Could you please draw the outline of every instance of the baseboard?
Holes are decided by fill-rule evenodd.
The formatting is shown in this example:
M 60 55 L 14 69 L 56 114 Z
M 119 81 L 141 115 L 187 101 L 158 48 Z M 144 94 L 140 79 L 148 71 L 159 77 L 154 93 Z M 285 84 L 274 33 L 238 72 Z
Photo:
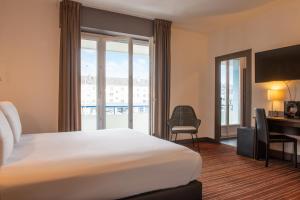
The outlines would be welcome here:
M 199 137 L 197 141 L 200 142 L 216 143 L 218 142 L 214 139 L 207 137 L 201 137 L 200 139 Z M 177 140 L 176 142 L 179 144 L 185 145 L 186 144 L 191 144 L 193 143 L 192 139 L 185 139 L 183 140 Z M 196 142 L 196 139 L 195 140 Z
M 220 138 L 220 141 L 228 140 L 237 139 L 237 136 L 228 136 L 230 137 L 226 137 Z

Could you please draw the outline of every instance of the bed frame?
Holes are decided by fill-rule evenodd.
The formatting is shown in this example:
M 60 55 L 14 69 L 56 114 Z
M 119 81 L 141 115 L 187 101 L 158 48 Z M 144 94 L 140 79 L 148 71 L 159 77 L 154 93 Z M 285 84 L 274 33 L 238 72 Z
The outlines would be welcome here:
M 187 185 L 169 189 L 165 189 L 146 193 L 140 194 L 135 196 L 129 197 L 120 200 L 170 200 L 202 200 L 202 183 L 197 181 L 193 181 Z

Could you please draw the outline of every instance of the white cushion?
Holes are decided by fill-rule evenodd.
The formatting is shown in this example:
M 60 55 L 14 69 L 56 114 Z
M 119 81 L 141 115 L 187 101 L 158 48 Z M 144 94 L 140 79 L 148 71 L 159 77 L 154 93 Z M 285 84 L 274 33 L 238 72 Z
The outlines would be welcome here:
M 6 102 L 8 101 L 4 102 L 0 102 L 0 109 L 3 113 L 7 119 L 7 121 L 8 121 L 12 131 L 13 132 L 14 140 L 15 143 L 19 142 L 21 136 L 22 130 L 22 128 L 20 118 L 17 110 L 15 106 L 10 102 Z
M 192 126 L 175 126 L 171 129 L 174 131 L 183 131 L 196 130 L 196 128 Z
M 0 111 L 0 166 L 4 164 L 7 159 L 11 154 L 13 150 L 14 142 L 13 134 L 7 119 L 6 118 L 4 114 Z

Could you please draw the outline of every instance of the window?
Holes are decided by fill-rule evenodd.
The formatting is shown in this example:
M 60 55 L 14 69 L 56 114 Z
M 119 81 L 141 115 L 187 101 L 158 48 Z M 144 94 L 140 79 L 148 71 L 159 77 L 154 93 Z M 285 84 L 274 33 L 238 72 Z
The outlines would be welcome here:
M 101 36 L 92 36 L 83 34 L 81 51 L 82 91 L 81 101 L 82 109 L 82 126 L 83 130 L 91 130 L 109 128 L 132 128 L 148 134 L 150 130 L 150 84 L 150 41 L 135 40 L 131 38 L 125 38 Z
M 92 129 L 92 130 L 97 128 L 97 114 L 96 110 L 97 98 L 98 93 L 97 88 L 98 88 L 97 81 L 98 75 L 97 77 L 98 68 L 97 70 L 98 63 L 97 59 L 98 49 L 96 41 L 82 39 L 81 44 L 81 98 L 81 102 L 82 124 L 82 129 L 85 130 Z

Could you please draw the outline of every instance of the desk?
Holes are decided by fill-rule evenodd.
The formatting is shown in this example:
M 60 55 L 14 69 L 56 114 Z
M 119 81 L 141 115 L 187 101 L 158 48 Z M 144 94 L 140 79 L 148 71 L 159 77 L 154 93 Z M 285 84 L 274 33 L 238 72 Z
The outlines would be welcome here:
M 300 119 L 295 119 L 280 117 L 267 117 L 268 127 L 269 127 L 269 131 L 272 132 L 280 133 L 290 135 L 295 135 L 300 136 Z
M 267 121 L 269 130 L 269 132 L 281 133 L 282 134 L 291 135 L 300 136 L 300 119 L 294 119 L 282 117 L 267 117 Z M 255 133 L 255 158 L 257 159 L 260 157 L 264 157 L 265 153 L 265 147 L 264 145 L 260 145 L 257 139 L 256 130 Z

